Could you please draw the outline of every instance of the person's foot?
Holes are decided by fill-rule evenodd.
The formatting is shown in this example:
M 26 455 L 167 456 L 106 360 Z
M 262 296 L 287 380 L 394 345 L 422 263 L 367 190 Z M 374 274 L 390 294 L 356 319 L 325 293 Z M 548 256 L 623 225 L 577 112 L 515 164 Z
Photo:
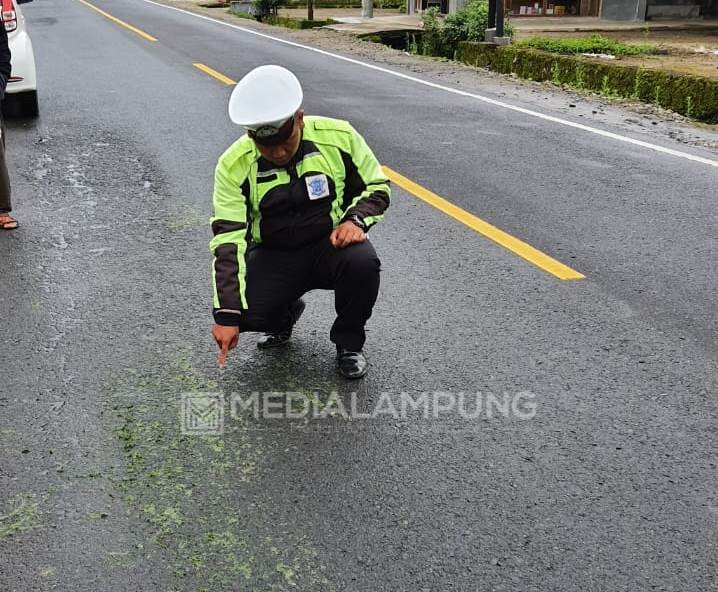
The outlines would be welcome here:
M 261 349 L 268 349 L 281 346 L 287 344 L 290 340 L 292 331 L 288 329 L 288 331 L 276 333 L 266 333 L 259 337 L 257 341 L 257 347 Z
M 12 230 L 18 228 L 18 224 L 17 220 L 7 213 L 2 213 L 0 216 L 0 230 Z
M 368 362 L 361 351 L 352 351 L 341 347 L 337 347 L 337 359 L 339 371 L 345 378 L 352 379 L 357 379 L 363 377 L 366 373 L 368 369 Z
M 291 337 L 292 330 L 304 311 L 306 305 L 302 299 L 297 299 L 290 304 L 290 312 L 292 320 L 290 328 L 288 330 L 276 333 L 266 333 L 259 338 L 257 342 L 257 347 L 261 349 L 267 349 L 282 346 L 288 343 Z

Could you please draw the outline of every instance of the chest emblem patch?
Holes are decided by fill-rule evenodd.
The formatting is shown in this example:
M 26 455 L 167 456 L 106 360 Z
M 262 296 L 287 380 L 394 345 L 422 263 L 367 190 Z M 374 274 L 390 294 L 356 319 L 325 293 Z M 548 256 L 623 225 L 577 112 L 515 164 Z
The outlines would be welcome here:
M 330 195 L 328 179 L 325 174 L 319 174 L 317 175 L 309 176 L 305 178 L 309 199 L 314 200 L 320 199 Z

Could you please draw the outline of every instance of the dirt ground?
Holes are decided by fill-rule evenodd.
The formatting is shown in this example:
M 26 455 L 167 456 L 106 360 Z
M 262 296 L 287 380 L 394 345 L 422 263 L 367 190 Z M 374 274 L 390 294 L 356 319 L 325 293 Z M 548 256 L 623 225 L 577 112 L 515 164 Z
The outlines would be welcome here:
M 617 58 L 621 64 L 634 65 L 646 68 L 666 70 L 714 78 L 718 78 L 718 29 L 714 31 L 670 31 L 666 30 L 650 31 L 614 31 L 601 33 L 601 35 L 628 43 L 647 44 L 656 44 L 661 52 L 659 55 L 633 57 L 626 56 Z M 572 38 L 589 36 L 593 33 L 581 32 L 572 32 L 550 33 L 540 33 L 542 37 Z

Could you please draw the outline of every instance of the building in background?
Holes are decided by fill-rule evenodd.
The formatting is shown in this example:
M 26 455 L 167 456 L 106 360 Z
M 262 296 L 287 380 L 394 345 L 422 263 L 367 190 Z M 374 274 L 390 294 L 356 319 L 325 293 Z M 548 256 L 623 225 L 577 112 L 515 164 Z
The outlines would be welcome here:
M 718 0 L 533 0 L 504 0 L 505 12 L 512 17 L 599 17 L 609 20 L 634 20 L 639 21 L 661 18 L 685 18 L 718 17 Z M 407 0 L 407 14 L 416 14 L 435 6 L 442 14 L 449 14 L 454 12 L 465 4 L 466 0 Z
M 603 0 L 601 15 L 604 19 L 615 20 L 649 20 L 659 18 L 671 18 L 680 19 L 689 18 L 712 17 L 718 16 L 718 0 Z
M 505 5 L 507 13 L 512 16 L 591 16 L 595 17 L 599 16 L 601 0 L 542 0 L 538 1 L 518 0 L 505 0 Z

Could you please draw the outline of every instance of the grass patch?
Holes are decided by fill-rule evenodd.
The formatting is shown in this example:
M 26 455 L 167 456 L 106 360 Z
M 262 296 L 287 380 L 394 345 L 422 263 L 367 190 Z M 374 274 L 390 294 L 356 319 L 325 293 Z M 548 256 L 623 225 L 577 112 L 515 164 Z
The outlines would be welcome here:
M 297 19 L 287 17 L 270 15 L 262 18 L 262 22 L 276 26 L 281 26 L 292 29 L 301 29 L 301 30 L 321 27 L 337 23 L 333 19 L 319 20 Z
M 9 514 L 0 517 L 0 540 L 19 534 L 37 527 L 38 523 L 38 505 L 33 495 L 18 495 L 9 502 L 12 509 Z
M 315 8 L 353 8 L 358 9 L 362 8 L 362 3 L 358 0 L 315 0 L 314 5 Z M 405 0 L 374 0 L 373 5 L 375 9 L 398 9 L 405 8 Z M 300 8 L 306 8 L 306 0 L 292 0 L 283 4 L 283 8 L 289 8 L 293 9 Z
M 581 54 L 585 53 L 606 54 L 621 56 L 650 55 L 658 52 L 657 46 L 650 44 L 630 44 L 597 35 L 584 38 L 550 38 L 537 36 L 514 43 L 516 47 L 524 47 L 536 49 L 552 53 L 567 54 Z
M 253 20 L 257 20 L 255 16 L 251 14 L 245 12 L 239 11 L 232 11 L 231 8 L 228 12 L 233 15 L 237 17 L 242 19 Z

